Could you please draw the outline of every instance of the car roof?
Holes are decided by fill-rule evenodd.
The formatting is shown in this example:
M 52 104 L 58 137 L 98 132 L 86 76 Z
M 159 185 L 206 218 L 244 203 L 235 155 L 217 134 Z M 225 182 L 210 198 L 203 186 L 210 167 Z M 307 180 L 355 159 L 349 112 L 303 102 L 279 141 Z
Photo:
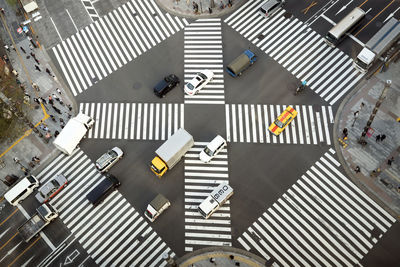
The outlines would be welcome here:
M 217 135 L 207 146 L 209 149 L 214 151 L 215 150 L 219 147 L 219 145 L 223 143 L 224 141 L 225 143 L 225 139 L 219 135 Z

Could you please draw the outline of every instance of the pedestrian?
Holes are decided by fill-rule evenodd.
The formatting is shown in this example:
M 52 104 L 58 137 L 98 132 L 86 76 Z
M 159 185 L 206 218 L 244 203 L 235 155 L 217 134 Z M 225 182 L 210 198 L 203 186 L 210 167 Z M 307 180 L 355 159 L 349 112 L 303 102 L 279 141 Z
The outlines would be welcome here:
M 53 93 L 51 96 L 52 96 L 52 98 L 58 101 L 59 101 L 59 97 Z
M 232 7 L 232 1 L 230 0 L 228 0 L 228 7 Z
M 376 136 L 376 142 L 382 141 L 381 140 L 381 135 L 380 134 Z
M 210 263 L 215 263 L 215 257 L 214 259 L 213 257 L 209 259 Z
M 60 125 L 62 129 L 64 128 L 65 124 L 65 122 L 61 122 Z
M 49 99 L 49 102 L 53 107 L 54 103 L 52 99 Z
M 34 58 L 35 58 L 35 54 L 32 52 L 30 52 L 30 55 Z
M 40 130 L 41 128 L 43 131 L 45 126 L 42 124 L 40 124 L 39 126 Z
M 16 164 L 18 164 L 20 161 L 20 159 L 16 157 L 13 158 L 13 159 Z
M 392 156 L 391 158 L 387 160 L 387 163 L 390 167 L 393 161 L 394 161 L 394 157 Z
M 72 115 L 68 113 L 68 118 L 69 120 L 72 116 Z
M 61 118 L 59 118 L 60 122 L 64 122 L 63 118 L 59 117 Z
M 359 113 L 359 111 L 355 111 L 357 112 L 354 112 L 353 116 L 354 114 L 354 117 L 358 117 Z
M 33 101 L 39 104 L 40 104 L 40 103 L 38 99 L 39 98 L 33 98 Z
M 4 47 L 9 53 L 10 51 L 10 49 L 8 45 L 4 45 Z
M 10 48 L 14 50 L 15 51 L 16 51 L 15 47 L 11 44 L 10 43 Z
M 347 140 L 348 130 L 347 128 L 344 128 L 342 132 L 343 136 L 343 138 L 346 138 Z
M 234 256 L 232 255 L 231 255 L 228 257 L 232 260 L 234 260 Z
M 40 64 L 39 60 L 37 60 L 34 56 L 35 63 L 36 62 L 39 66 Z
M 55 116 L 54 115 L 50 115 L 50 116 L 52 120 L 52 121 L 56 122 Z
M 32 51 L 34 48 L 32 44 L 30 42 L 29 47 Z
M 360 171 L 360 167 L 359 166 L 355 166 L 357 167 L 353 170 L 357 173 L 361 172 Z
M 0 9 L 1 12 L 4 16 L 5 12 L 4 8 L 0 8 Z
M 32 156 L 32 161 L 38 163 L 40 162 L 40 158 L 36 156 L 34 156 L 33 158 Z
M 45 127 L 44 125 L 43 130 L 47 132 L 49 131 L 49 128 L 46 126 Z
M 59 110 L 61 109 L 56 108 L 56 112 L 60 114 L 61 116 L 62 112 Z
M 386 135 L 384 134 L 382 134 L 380 138 L 382 142 L 386 137 Z
M 26 53 L 25 49 L 21 46 L 20 49 L 23 53 Z
M 58 92 L 61 96 L 62 93 L 60 89 L 58 88 L 56 88 L 57 94 Z
M 71 110 L 72 112 L 72 108 L 71 104 L 68 104 L 67 106 L 70 112 Z
M 35 69 L 39 71 L 40 73 L 41 71 L 41 70 L 38 65 L 35 64 Z
M 12 71 L 12 72 L 17 78 L 19 74 L 18 73 L 14 68 Z
M 54 133 L 54 137 L 56 138 L 59 134 L 59 131 L 56 130 Z
M 222 1 L 223 0 L 221 0 L 220 5 L 220 7 L 219 7 L 221 10 L 224 9 L 224 5 Z
M 47 104 L 46 98 L 45 100 L 43 97 L 40 97 L 40 99 L 43 103 Z
M 210 6 L 208 9 L 208 10 L 210 14 L 212 14 L 212 10 Z
M 45 136 L 46 139 L 50 139 L 52 136 L 48 131 Z
M 52 76 L 51 72 L 47 67 L 45 71 L 51 76 Z

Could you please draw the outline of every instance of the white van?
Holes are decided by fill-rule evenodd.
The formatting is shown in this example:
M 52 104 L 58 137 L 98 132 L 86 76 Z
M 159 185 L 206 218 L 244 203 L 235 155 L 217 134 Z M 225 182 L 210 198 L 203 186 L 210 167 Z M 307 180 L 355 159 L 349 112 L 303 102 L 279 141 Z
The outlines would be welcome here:
M 202 203 L 198 206 L 198 210 L 201 215 L 206 219 L 207 219 L 227 201 L 233 194 L 233 188 L 231 187 L 226 183 L 221 183 L 223 184 L 218 185 Z
M 19 182 L 12 188 L 7 192 L 5 193 L 4 197 L 11 205 L 16 206 L 33 192 L 35 188 L 39 187 L 39 181 L 32 175 L 31 175 L 24 178 Z

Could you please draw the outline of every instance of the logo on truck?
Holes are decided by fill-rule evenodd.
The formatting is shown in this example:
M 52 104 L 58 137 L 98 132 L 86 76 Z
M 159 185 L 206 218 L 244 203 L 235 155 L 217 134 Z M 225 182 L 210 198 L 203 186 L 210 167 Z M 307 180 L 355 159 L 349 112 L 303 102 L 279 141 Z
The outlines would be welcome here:
M 225 185 L 213 196 L 215 200 L 216 199 L 219 203 L 219 201 L 218 201 L 220 197 L 222 197 L 224 193 L 228 190 L 228 186 L 226 185 Z

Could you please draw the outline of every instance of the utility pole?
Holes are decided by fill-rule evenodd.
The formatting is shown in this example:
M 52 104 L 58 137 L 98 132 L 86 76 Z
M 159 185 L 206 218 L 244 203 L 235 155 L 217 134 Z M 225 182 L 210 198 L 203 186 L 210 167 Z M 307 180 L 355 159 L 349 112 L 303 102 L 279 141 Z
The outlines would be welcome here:
M 386 97 L 387 91 L 390 87 L 392 82 L 391 80 L 387 80 L 385 83 L 385 86 L 380 96 L 377 101 L 375 106 L 369 119 L 367 122 L 366 126 L 365 126 L 360 138 L 359 137 L 358 143 L 363 144 L 361 145 L 366 145 L 367 143 L 365 139 L 366 134 L 372 123 L 377 113 L 380 106 Z

